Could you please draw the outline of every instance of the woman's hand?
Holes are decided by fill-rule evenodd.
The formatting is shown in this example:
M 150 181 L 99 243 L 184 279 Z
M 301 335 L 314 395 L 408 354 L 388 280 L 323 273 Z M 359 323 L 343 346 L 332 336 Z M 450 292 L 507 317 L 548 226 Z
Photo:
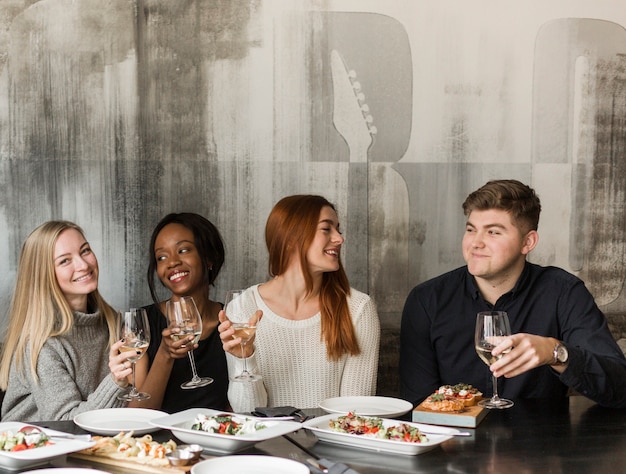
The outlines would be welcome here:
M 111 346 L 109 354 L 109 367 L 113 380 L 121 387 L 125 387 L 129 385 L 129 378 L 132 374 L 132 363 L 128 360 L 129 358 L 138 355 L 132 351 L 120 352 L 120 348 L 124 343 L 124 339 L 121 339 Z
M 177 341 L 174 340 L 171 336 L 180 332 L 180 328 L 174 326 L 166 328 L 162 332 L 161 343 L 159 349 L 163 354 L 172 359 L 178 359 L 186 357 L 188 352 L 197 348 L 199 344 L 189 344 L 194 340 L 194 335 L 189 335 Z
M 230 320 L 227 317 L 224 310 L 220 310 L 218 317 L 220 322 L 218 329 L 223 346 L 224 351 L 229 353 L 239 358 L 243 357 L 248 358 L 254 353 L 254 336 L 244 347 L 244 354 L 242 354 L 241 341 L 240 337 L 234 338 L 235 331 Z M 260 320 L 262 316 L 262 310 L 257 310 L 254 316 L 258 316 L 258 320 Z
M 224 351 L 232 354 L 238 357 L 241 357 L 240 342 L 240 338 L 234 339 L 233 337 L 235 332 L 231 322 L 227 317 L 224 310 L 220 310 L 218 314 L 219 323 L 218 330 L 223 346 Z

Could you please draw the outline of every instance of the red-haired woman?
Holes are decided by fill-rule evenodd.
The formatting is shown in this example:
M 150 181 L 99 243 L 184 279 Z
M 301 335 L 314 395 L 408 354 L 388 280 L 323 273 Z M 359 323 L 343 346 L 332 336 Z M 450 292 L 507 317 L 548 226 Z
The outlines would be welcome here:
M 335 207 L 323 197 L 312 195 L 293 195 L 281 199 L 274 207 L 267 220 L 265 234 L 269 257 L 270 281 L 248 288 L 242 297 L 243 305 L 256 306 L 263 314 L 253 343 L 245 346 L 248 371 L 262 375 L 262 380 L 254 382 L 230 382 L 228 394 L 234 411 L 250 411 L 259 406 L 275 406 L 315 407 L 326 398 L 340 396 L 374 395 L 376 390 L 380 329 L 376 307 L 368 295 L 351 288 L 341 262 L 340 252 L 344 239 L 339 230 L 339 223 Z M 219 329 L 231 376 L 243 372 L 243 361 L 239 338 L 233 339 L 234 331 L 226 314 L 221 311 Z

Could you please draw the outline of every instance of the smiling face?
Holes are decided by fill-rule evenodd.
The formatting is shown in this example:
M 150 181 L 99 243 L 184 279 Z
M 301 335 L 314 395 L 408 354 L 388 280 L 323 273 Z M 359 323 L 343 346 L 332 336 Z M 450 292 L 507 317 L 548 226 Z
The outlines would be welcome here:
M 537 232 L 532 230 L 524 234 L 512 223 L 510 213 L 497 209 L 491 209 L 483 211 L 473 210 L 468 217 L 466 228 L 462 243 L 463 254 L 469 271 L 476 279 L 479 286 L 486 284 L 492 287 L 500 286 L 504 289 L 503 293 L 513 287 L 524 267 L 526 256 L 535 246 L 537 242 Z
M 154 256 L 157 263 L 156 268 L 157 274 L 163 285 L 171 291 L 174 297 L 191 296 L 200 291 L 206 291 L 203 282 L 203 263 L 195 244 L 195 240 L 192 230 L 180 224 L 173 223 L 165 226 L 159 233 L 155 241 Z
M 87 296 L 98 288 L 98 262 L 88 243 L 80 232 L 75 229 L 67 229 L 59 234 L 54 247 L 54 266 L 56 278 L 60 288 L 72 309 L 76 311 L 87 312 Z
M 314 238 L 306 254 L 311 274 L 337 271 L 340 267 L 340 252 L 344 239 L 339 230 L 339 224 L 336 212 L 330 207 L 324 206 L 321 211 L 317 227 Z

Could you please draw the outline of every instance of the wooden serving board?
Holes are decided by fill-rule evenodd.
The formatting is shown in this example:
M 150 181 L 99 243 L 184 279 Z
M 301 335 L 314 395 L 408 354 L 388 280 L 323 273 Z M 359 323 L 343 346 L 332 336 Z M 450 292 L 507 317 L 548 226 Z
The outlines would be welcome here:
M 421 403 L 412 411 L 412 421 L 417 422 L 458 427 L 476 428 L 483 419 L 487 415 L 488 409 L 476 405 L 467 407 L 463 411 L 457 412 L 439 412 L 430 410 L 423 407 Z
M 93 463 L 103 464 L 115 467 L 124 472 L 144 472 L 158 474 L 186 474 L 190 472 L 193 465 L 165 467 L 154 466 L 125 460 L 76 452 L 68 454 L 69 457 L 86 461 Z M 208 458 L 209 457 L 203 456 L 201 460 Z

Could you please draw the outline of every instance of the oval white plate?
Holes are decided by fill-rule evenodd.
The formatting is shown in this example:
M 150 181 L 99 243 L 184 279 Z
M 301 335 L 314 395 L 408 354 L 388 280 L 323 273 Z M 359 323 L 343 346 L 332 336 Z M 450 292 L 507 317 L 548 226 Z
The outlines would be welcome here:
M 414 408 L 411 403 L 405 400 L 390 397 L 370 396 L 347 396 L 345 397 L 337 397 L 326 399 L 319 404 L 319 407 L 329 413 L 347 414 L 349 411 L 364 416 L 377 416 L 394 417 L 401 416 Z
M 91 432 L 102 435 L 116 435 L 122 431 L 126 432 L 133 431 L 135 436 L 159 430 L 160 429 L 149 423 L 151 420 L 168 415 L 167 413 L 157 410 L 136 408 L 110 408 L 108 409 L 94 410 L 82 413 L 78 415 L 74 418 L 74 423 L 84 429 Z
M 191 474 L 213 474 L 218 473 L 231 474 L 233 473 L 242 474 L 310 474 L 309 468 L 304 464 L 288 459 L 277 457 L 262 455 L 234 455 L 215 458 L 200 462 L 192 467 Z
M 453 434 L 459 432 L 459 430 L 443 427 L 405 422 L 407 424 L 432 433 L 427 435 L 428 440 L 421 443 L 412 443 L 395 440 L 377 438 L 365 435 L 358 435 L 333 431 L 329 425 L 330 420 L 338 418 L 338 414 L 328 414 L 305 421 L 301 426 L 311 431 L 322 441 L 349 447 L 384 452 L 407 455 L 414 455 L 423 453 L 433 449 L 445 441 L 451 439 Z M 387 428 L 399 424 L 398 420 L 382 418 L 383 425 Z
M 302 427 L 300 423 L 289 421 L 278 421 L 242 415 L 205 408 L 191 408 L 162 418 L 158 418 L 151 421 L 152 425 L 168 430 L 179 440 L 188 444 L 198 444 L 208 450 L 223 454 L 230 454 L 248 448 L 256 443 L 296 431 Z M 191 429 L 198 414 L 203 414 L 209 417 L 221 414 L 228 414 L 242 418 L 254 419 L 264 424 L 265 428 L 247 434 L 234 436 Z

